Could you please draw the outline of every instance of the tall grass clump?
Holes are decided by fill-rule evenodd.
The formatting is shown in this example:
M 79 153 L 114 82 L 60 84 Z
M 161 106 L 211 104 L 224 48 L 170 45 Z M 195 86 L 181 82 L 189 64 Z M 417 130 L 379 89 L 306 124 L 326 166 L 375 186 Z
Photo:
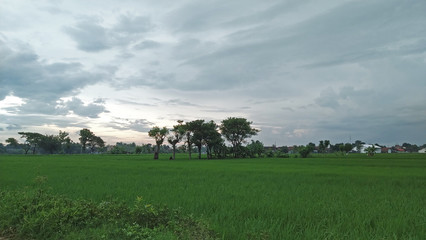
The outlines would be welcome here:
M 138 197 L 132 206 L 115 200 L 98 202 L 87 200 L 73 200 L 63 196 L 55 195 L 45 186 L 46 177 L 36 177 L 36 188 L 28 188 L 16 191 L 0 191 L 0 235 L 12 239 L 116 239 L 127 239 L 131 240 L 142 239 L 215 239 L 215 233 L 203 222 L 183 213 L 179 210 L 172 210 L 166 207 L 157 207 L 146 203 L 142 197 Z

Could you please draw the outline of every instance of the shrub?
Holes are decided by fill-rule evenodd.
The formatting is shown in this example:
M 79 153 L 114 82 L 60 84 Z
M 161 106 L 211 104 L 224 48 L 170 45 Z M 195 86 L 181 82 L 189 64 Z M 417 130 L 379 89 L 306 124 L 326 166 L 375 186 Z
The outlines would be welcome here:
M 308 157 L 311 152 L 312 152 L 312 148 L 309 146 L 299 146 L 297 149 L 298 152 L 302 158 L 304 158 Z
M 143 201 L 142 197 L 138 197 L 134 205 L 130 207 L 119 201 L 104 201 L 99 203 L 85 200 L 73 200 L 60 196 L 52 195 L 43 184 L 48 178 L 38 176 L 37 181 L 40 186 L 35 189 L 28 188 L 23 191 L 0 191 L 0 236 L 6 236 L 10 238 L 25 239 L 151 239 L 168 239 L 172 238 L 179 239 L 215 239 L 215 233 L 209 229 L 207 224 L 183 214 L 177 210 L 171 210 L 166 207 L 158 208 Z

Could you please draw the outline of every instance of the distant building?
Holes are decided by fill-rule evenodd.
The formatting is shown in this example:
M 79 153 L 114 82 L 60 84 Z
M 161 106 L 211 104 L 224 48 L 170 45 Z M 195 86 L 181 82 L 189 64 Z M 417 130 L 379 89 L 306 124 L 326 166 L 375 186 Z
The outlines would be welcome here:
M 381 149 L 381 153 L 392 153 L 392 149 L 391 148 L 383 147 Z
M 373 146 L 375 147 L 375 153 L 382 153 L 382 147 L 378 146 L 379 145 L 369 144 L 363 144 L 363 146 L 362 144 L 359 152 L 362 153 L 367 153 L 367 150 L 366 149 Z M 352 152 L 356 152 L 358 151 L 357 147 L 354 147 L 352 150 Z
M 426 153 L 426 148 L 422 148 L 424 149 L 421 149 L 417 152 L 420 153 Z

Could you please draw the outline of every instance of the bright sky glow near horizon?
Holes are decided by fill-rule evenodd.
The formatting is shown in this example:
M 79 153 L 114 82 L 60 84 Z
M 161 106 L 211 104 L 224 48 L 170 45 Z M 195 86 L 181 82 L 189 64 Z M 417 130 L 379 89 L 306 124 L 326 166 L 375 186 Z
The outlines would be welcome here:
M 70 132 L 72 140 L 78 141 L 77 131 L 87 127 L 110 144 L 118 142 L 152 143 L 146 132 L 154 125 L 172 127 L 179 119 L 187 121 L 198 119 L 213 120 L 218 123 L 228 117 L 245 117 L 262 131 L 254 138 L 263 141 L 265 145 L 297 145 L 329 139 L 332 144 L 359 140 L 386 145 L 409 143 L 426 144 L 426 0 L 313 0 L 229 1 L 113 0 L 93 1 L 39 0 L 0 0 L 0 143 L 9 137 L 19 138 L 18 131 L 38 132 L 44 134 L 57 134 L 59 130 Z

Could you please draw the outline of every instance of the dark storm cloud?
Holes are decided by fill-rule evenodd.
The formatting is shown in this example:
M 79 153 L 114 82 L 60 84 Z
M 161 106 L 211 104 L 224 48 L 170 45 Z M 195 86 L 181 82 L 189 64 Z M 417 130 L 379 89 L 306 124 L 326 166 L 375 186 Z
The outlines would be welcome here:
M 280 26 L 279 24 L 260 21 L 260 26 L 250 27 L 241 31 L 237 31 L 229 36 L 229 41 L 215 52 L 204 51 L 204 55 L 195 56 L 187 54 L 186 63 L 199 69 L 200 73 L 194 80 L 194 87 L 214 81 L 216 86 L 220 86 L 222 82 L 237 86 L 241 86 L 237 79 L 243 79 L 244 83 L 258 81 L 262 78 L 268 79 L 282 73 L 281 70 L 294 71 L 296 67 L 324 67 L 337 64 L 356 63 L 394 56 L 403 56 L 407 54 L 422 54 L 426 49 L 424 44 L 425 38 L 424 24 L 426 20 L 426 15 L 420 13 L 426 11 L 426 2 L 418 1 L 414 4 L 407 2 L 375 1 L 371 2 L 357 1 L 341 5 L 315 17 L 307 19 L 297 24 Z M 188 45 L 188 52 L 199 45 L 199 43 Z M 185 46 L 179 46 L 179 52 L 187 52 Z M 277 13 L 274 17 L 280 17 Z M 284 11 L 282 15 L 288 13 Z

